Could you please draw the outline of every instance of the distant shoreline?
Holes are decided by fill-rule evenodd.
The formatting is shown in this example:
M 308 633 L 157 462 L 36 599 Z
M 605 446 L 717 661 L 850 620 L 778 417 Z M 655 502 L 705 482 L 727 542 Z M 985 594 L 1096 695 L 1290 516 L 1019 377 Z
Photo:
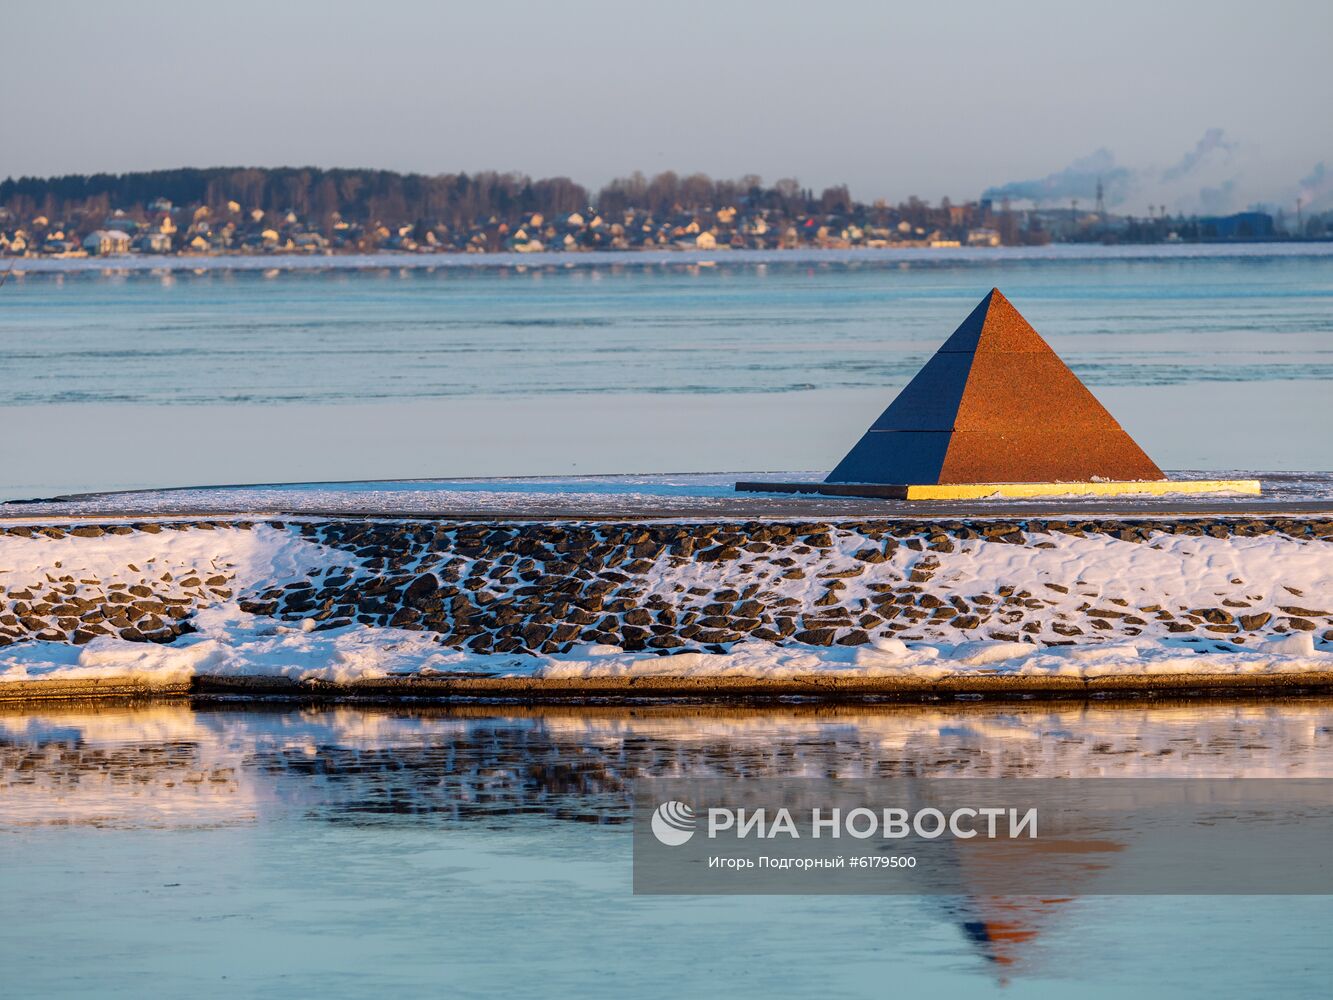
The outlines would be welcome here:
M 12 267 L 12 275 L 93 272 L 149 272 L 309 270 L 408 268 L 412 269 L 625 267 L 796 264 L 993 264 L 1041 261 L 1128 261 L 1139 260 L 1333 257 L 1332 241 L 1108 245 L 1096 244 L 1052 244 L 1028 247 L 930 247 L 763 250 L 566 251 L 475 253 L 408 253 L 389 251 L 373 253 L 177 255 L 123 255 L 70 258 L 38 257 L 0 258 L 0 273 Z

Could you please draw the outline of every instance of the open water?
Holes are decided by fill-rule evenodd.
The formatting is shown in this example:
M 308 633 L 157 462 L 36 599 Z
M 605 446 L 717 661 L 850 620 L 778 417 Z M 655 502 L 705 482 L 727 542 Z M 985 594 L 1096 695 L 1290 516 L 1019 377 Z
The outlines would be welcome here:
M 695 996 L 1307 997 L 1326 994 L 1333 964 L 1327 940 L 1333 900 L 1326 896 L 1088 896 L 1047 900 L 978 896 L 635 896 L 631 890 L 630 792 L 642 777 L 1245 777 L 1333 777 L 1333 710 L 1327 700 L 1279 703 L 717 708 L 321 708 L 164 704 L 138 708 L 58 706 L 0 709 L 0 963 L 5 996 L 355 996 L 666 997 Z
M 0 497 L 98 489 L 214 483 L 829 468 L 989 289 L 998 285 L 1165 469 L 1333 469 L 1333 245 L 1205 248 L 1050 248 L 1033 251 L 681 255 L 465 259 L 432 258 L 274 261 L 171 261 L 160 270 L 77 261 L 25 264 L 0 294 Z

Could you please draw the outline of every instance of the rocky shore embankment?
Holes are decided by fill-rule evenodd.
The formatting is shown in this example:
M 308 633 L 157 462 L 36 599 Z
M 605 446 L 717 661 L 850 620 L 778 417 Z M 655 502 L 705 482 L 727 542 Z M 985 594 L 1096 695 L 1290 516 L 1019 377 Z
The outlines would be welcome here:
M 1097 566 L 1091 548 L 1109 565 L 1193 559 L 1191 541 L 1275 541 L 1317 548 L 1317 559 L 1333 558 L 1333 520 L 1261 519 L 1061 520 L 1056 519 L 672 524 L 456 524 L 427 521 L 169 521 L 121 524 L 13 525 L 0 528 L 0 559 L 21 539 L 33 554 L 51 548 L 51 559 L 0 572 L 0 645 L 42 640 L 81 644 L 103 636 L 168 644 L 193 631 L 192 618 L 199 609 L 233 600 L 242 611 L 329 630 L 357 623 L 437 633 L 442 643 L 481 653 L 566 652 L 577 642 L 616 645 L 629 651 L 721 648 L 749 637 L 779 643 L 861 645 L 880 635 L 921 640 L 971 637 L 1050 645 L 1150 634 L 1233 641 L 1333 628 L 1329 593 L 1311 593 L 1283 580 L 1281 562 L 1263 566 L 1272 580 L 1202 574 L 1196 583 L 1215 591 L 1181 604 L 1181 593 L 1152 592 L 1162 573 L 1156 566 L 1113 584 L 1085 579 Z M 160 536 L 251 533 L 258 527 L 295 536 L 328 552 L 328 560 L 290 569 L 294 579 L 237 579 L 237 566 L 217 557 L 177 566 Z M 125 554 L 109 577 L 78 562 L 83 547 L 102 564 L 108 547 Z M 1215 570 L 1219 552 L 1201 553 Z
M 1155 654 L 1270 652 L 1319 655 L 1333 637 L 1333 518 L 1162 517 L 1137 519 L 1012 519 L 654 522 L 487 522 L 337 518 L 286 520 L 199 519 L 95 523 L 0 525 L 0 669 L 10 663 L 10 679 L 33 680 L 38 672 L 15 673 L 41 649 L 84 646 L 90 652 L 52 661 L 85 668 L 113 646 L 124 665 L 127 644 L 196 650 L 202 639 L 257 642 L 274 634 L 388 639 L 447 655 L 432 669 L 494 673 L 560 671 L 561 657 L 632 672 L 635 663 L 659 657 L 697 674 L 701 660 L 683 654 L 727 657 L 742 649 L 798 650 L 846 668 L 886 669 L 894 656 L 918 668 L 922 646 L 966 669 L 999 669 L 1044 653 L 1077 662 L 1139 657 L 1150 643 Z M 244 673 L 292 673 L 279 648 L 269 660 L 249 658 Z M 227 660 L 212 654 L 190 661 L 196 673 Z M 404 672 L 367 656 L 368 675 Z

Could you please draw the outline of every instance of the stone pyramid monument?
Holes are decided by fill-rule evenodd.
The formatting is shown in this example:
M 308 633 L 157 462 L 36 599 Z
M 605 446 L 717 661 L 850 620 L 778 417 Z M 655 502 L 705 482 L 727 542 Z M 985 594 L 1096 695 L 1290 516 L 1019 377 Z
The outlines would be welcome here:
M 914 500 L 951 500 L 1082 495 L 1102 496 L 1183 493 L 1260 493 L 1256 480 L 1169 480 L 997 288 L 993 288 L 881 415 L 822 483 L 739 482 L 738 491 L 818 494 Z
M 1165 480 L 1163 473 L 1001 293 L 993 288 L 882 414 L 827 478 L 828 483 L 947 484 Z

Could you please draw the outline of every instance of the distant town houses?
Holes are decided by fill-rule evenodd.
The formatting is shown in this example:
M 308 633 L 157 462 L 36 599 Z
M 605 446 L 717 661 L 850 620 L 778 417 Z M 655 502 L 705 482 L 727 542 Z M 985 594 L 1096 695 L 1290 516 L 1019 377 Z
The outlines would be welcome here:
M 1067 208 L 1018 207 L 986 200 L 932 204 L 913 197 L 899 204 L 855 202 L 844 188 L 830 188 L 817 195 L 788 180 L 767 188 L 755 177 L 732 182 L 664 174 L 649 180 L 639 175 L 614 181 L 595 196 L 564 178 L 533 181 L 522 175 L 451 175 L 430 178 L 376 171 L 219 170 L 0 181 L 0 254 L 49 257 L 254 254 L 575 252 L 588 251 L 931 247 L 992 247 L 1067 242 L 1157 242 L 1291 238 L 1290 227 L 1267 213 L 1254 211 L 1218 218 L 1171 217 L 1164 212 L 1141 218 Z M 1311 215 L 1296 232 L 1303 237 L 1324 237 L 1331 219 Z M 153 186 L 194 194 L 189 201 L 176 201 Z
M 322 221 L 302 217 L 295 212 L 244 211 L 234 202 L 220 208 L 197 205 L 168 208 L 157 198 L 150 205 L 121 207 L 108 217 L 55 219 L 40 215 L 25 219 L 0 213 L 0 252 L 19 255 L 78 256 L 373 252 L 378 250 L 417 253 L 466 253 L 609 250 L 653 250 L 784 249 L 800 247 L 848 247 L 1000 245 L 996 228 L 920 226 L 894 217 L 878 220 L 837 213 L 790 218 L 768 209 L 748 213 L 736 206 L 661 214 L 633 209 L 608 217 L 593 207 L 549 217 L 537 211 L 507 219 L 491 216 L 464 227 L 428 222 L 393 225 L 378 219 L 348 221 L 335 212 Z M 1023 235 L 1028 242 L 1046 242 L 1039 234 L 1028 232 Z
M 122 254 L 128 252 L 132 242 L 131 235 L 123 230 L 107 228 L 96 230 L 85 237 L 82 242 L 82 248 L 92 255 L 105 256 L 115 254 Z M 69 242 L 65 240 L 61 240 L 62 245 Z

